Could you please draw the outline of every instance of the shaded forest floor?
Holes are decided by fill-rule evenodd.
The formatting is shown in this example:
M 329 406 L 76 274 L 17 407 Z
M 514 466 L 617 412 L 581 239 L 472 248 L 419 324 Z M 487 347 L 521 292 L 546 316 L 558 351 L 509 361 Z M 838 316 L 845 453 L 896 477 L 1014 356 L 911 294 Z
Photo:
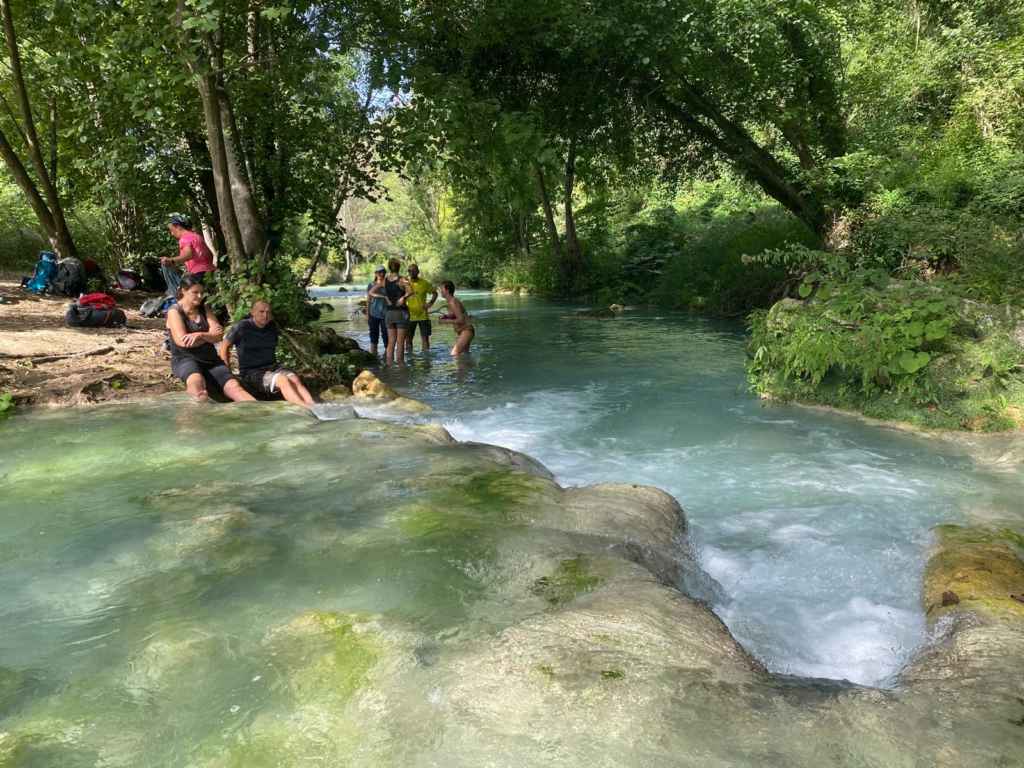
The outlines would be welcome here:
M 118 328 L 70 328 L 64 324 L 64 314 L 70 301 L 67 297 L 35 296 L 20 289 L 20 280 L 9 274 L 0 275 L 0 392 L 9 392 L 20 405 L 63 406 L 157 394 L 180 389 L 180 383 L 170 375 L 169 354 L 163 350 L 164 320 L 141 317 L 137 309 L 151 294 L 142 292 L 108 291 L 128 317 L 127 326 Z

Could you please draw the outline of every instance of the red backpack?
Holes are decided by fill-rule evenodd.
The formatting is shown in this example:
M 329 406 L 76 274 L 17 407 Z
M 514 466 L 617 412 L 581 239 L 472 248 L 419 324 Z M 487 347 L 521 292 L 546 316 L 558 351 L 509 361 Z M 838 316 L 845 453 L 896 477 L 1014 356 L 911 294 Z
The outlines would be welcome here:
M 85 308 L 104 309 L 104 310 L 116 308 L 116 302 L 114 298 L 102 292 L 96 292 L 83 295 L 78 299 L 77 303 L 79 307 Z

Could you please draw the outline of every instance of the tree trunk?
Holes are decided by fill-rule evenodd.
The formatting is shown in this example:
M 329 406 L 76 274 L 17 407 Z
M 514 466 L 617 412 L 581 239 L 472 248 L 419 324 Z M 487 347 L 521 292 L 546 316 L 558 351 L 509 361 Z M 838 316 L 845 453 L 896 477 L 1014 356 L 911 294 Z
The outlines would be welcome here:
M 572 200 L 575 178 L 576 140 L 574 135 L 570 141 L 565 167 L 564 186 L 564 212 L 566 247 L 565 262 L 562 268 L 565 287 L 571 290 L 577 281 L 582 271 L 582 252 L 578 240 L 572 204 Z
M 217 94 L 222 122 L 222 131 L 225 141 L 225 152 L 230 178 L 231 194 L 246 254 L 249 259 L 262 255 L 267 246 L 265 227 L 254 198 L 251 181 L 243 160 L 242 144 L 229 97 L 222 83 L 217 81 Z
M 824 205 L 813 192 L 791 178 L 789 173 L 779 161 L 752 138 L 743 127 L 731 121 L 712 103 L 687 84 L 682 83 L 680 87 L 683 104 L 679 104 L 663 95 L 653 97 L 667 114 L 722 153 L 739 172 L 790 211 L 821 238 L 827 230 L 831 219 Z M 698 116 L 706 118 L 712 125 L 703 122 Z
M 58 181 L 58 115 L 56 98 L 52 97 L 50 103 L 50 166 L 49 170 L 52 183 L 56 185 Z
M 12 176 L 25 195 L 43 230 L 52 247 L 56 250 L 58 243 L 56 224 L 50 211 L 31 177 L 1 129 L 0 130 L 0 152 Z
M 199 135 L 190 130 L 185 134 L 184 139 L 189 149 L 197 174 L 199 186 L 205 207 L 209 214 L 202 219 L 209 223 L 211 241 L 214 251 L 222 257 L 226 257 L 228 252 L 224 234 L 221 223 L 214 176 L 209 166 L 210 155 L 206 144 Z
M 59 254 L 64 257 L 77 257 L 77 251 L 66 222 L 63 209 L 55 186 L 46 166 L 43 156 L 27 90 L 24 80 L 10 0 L 0 0 L 0 8 L 10 63 L 12 83 L 23 121 L 23 132 L 30 160 L 38 179 L 39 188 L 32 185 L 45 200 L 53 227 L 53 234 L 50 238 Z M 13 154 L 13 149 L 4 138 L 4 143 Z M 46 225 L 41 217 L 40 222 L 46 230 Z M 34 204 L 30 195 L 30 204 Z M 19 162 L 23 171 L 24 166 Z
M 553 208 L 547 188 L 543 170 L 539 163 L 535 162 L 534 166 L 538 184 L 553 256 L 558 266 L 563 262 L 561 241 L 555 221 Z
M 204 115 L 208 137 L 208 147 L 210 155 L 221 225 L 224 234 L 230 266 L 233 272 L 243 270 L 247 260 L 247 254 L 235 210 L 231 186 L 231 179 L 225 147 L 222 119 L 213 74 L 203 74 L 198 76 L 198 87 L 204 110 Z

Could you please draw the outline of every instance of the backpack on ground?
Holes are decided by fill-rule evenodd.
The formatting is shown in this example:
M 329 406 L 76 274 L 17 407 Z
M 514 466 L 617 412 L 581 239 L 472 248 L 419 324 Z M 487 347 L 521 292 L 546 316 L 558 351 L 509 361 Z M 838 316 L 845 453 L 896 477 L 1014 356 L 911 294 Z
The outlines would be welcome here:
M 59 260 L 57 271 L 51 285 L 51 290 L 55 293 L 76 297 L 86 289 L 86 271 L 81 261 L 72 257 Z
M 142 278 L 136 271 L 122 269 L 117 272 L 116 279 L 118 285 L 121 289 L 129 291 L 138 290 L 142 284 Z
M 112 309 L 116 307 L 116 302 L 114 298 L 105 293 L 99 292 L 85 294 L 77 300 L 78 307 L 87 307 L 97 309 Z
M 51 289 L 51 285 L 58 271 L 58 262 L 56 254 L 50 251 L 41 251 L 37 262 L 34 275 L 23 282 L 23 287 L 28 291 L 37 294 L 41 294 Z
M 159 296 L 148 299 L 141 305 L 139 311 L 142 316 L 150 318 L 154 318 L 160 316 L 165 316 L 170 308 L 178 302 L 174 297 Z
M 87 306 L 83 307 L 75 303 L 68 305 L 65 315 L 65 323 L 70 327 L 103 327 L 124 326 L 127 320 L 125 313 L 121 310 L 116 308 L 104 309 Z

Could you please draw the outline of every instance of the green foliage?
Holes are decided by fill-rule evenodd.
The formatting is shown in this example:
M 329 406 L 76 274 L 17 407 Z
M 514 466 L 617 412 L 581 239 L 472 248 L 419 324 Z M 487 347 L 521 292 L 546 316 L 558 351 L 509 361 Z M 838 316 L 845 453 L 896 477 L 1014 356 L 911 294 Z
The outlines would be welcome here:
M 270 261 L 262 271 L 255 262 L 238 272 L 217 270 L 207 303 L 214 309 L 227 309 L 232 323 L 247 316 L 253 303 L 259 299 L 270 302 L 275 320 L 282 327 L 302 327 L 319 314 L 300 285 L 290 265 L 281 258 Z
M 769 313 L 759 313 L 752 318 L 752 341 L 753 359 L 749 369 L 756 389 L 764 376 L 773 376 L 780 372 L 784 380 L 815 388 L 831 373 L 862 396 L 872 396 L 884 390 L 913 391 L 917 382 L 917 375 L 933 357 L 946 349 L 945 341 L 950 334 L 955 303 L 953 299 L 925 286 L 913 285 L 877 285 L 877 275 L 858 271 L 849 281 L 824 295 L 820 293 L 806 309 L 776 307 Z M 798 313 L 801 319 L 789 326 L 790 316 Z
M 13 413 L 15 406 L 13 396 L 9 393 L 0 393 L 0 420 L 1 420 L 9 416 Z
M 37 224 L 31 211 L 17 187 L 0 176 L 0 270 L 31 274 L 37 260 L 39 251 L 49 247 L 36 230 Z
M 857 271 L 826 294 L 820 288 L 808 301 L 787 300 L 751 316 L 748 375 L 753 390 L 776 398 L 804 400 L 860 410 L 870 415 L 950 428 L 1002 429 L 1016 425 L 1024 398 L 1024 382 L 1019 364 L 1020 349 L 1014 337 L 1022 317 L 1015 310 L 965 301 L 954 283 L 944 282 L 928 285 L 907 281 L 890 281 L 884 272 Z

